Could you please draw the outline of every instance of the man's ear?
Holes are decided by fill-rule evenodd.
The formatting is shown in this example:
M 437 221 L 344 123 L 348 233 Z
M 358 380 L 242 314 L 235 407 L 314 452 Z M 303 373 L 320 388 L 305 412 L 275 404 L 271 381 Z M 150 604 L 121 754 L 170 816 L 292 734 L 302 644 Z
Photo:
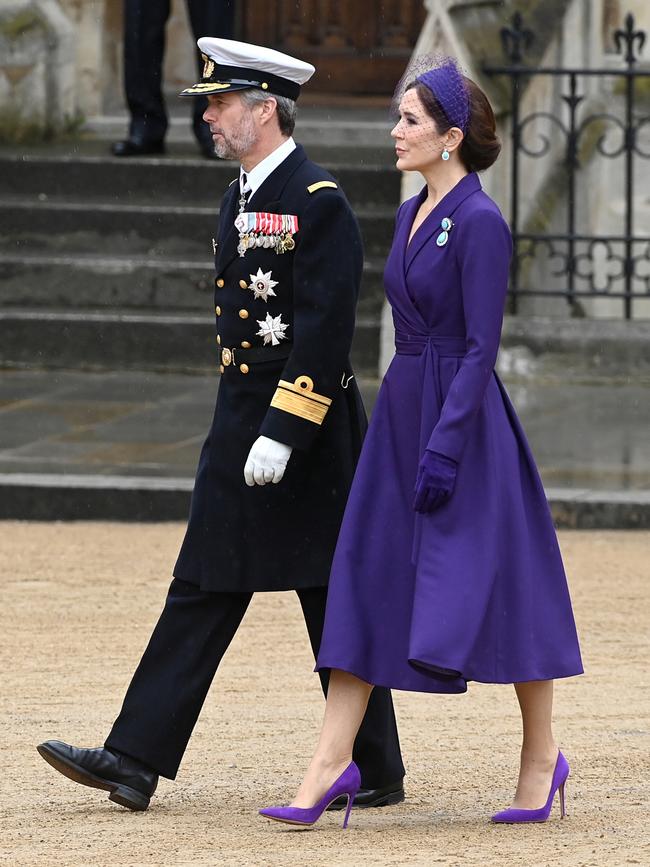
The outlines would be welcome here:
M 270 121 L 277 112 L 277 102 L 275 98 L 271 96 L 259 104 L 261 109 L 259 117 L 260 122 L 263 126 Z

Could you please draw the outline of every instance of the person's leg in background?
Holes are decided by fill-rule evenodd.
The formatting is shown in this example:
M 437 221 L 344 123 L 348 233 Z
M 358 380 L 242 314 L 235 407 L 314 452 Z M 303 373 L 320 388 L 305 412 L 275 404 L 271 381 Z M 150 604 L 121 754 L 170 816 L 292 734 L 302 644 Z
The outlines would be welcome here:
M 165 136 L 168 124 L 162 89 L 162 72 L 165 42 L 165 27 L 170 11 L 170 0 L 124 0 L 124 83 L 126 99 L 130 115 L 128 138 L 112 144 L 112 153 L 117 156 L 136 156 L 163 152 Z
M 218 37 L 230 39 L 234 38 L 235 18 L 235 0 L 187 0 L 188 13 L 191 27 L 195 41 L 204 36 Z M 203 119 L 203 114 L 208 105 L 206 97 L 195 97 L 193 101 L 192 128 L 202 153 L 208 158 L 216 158 L 213 140 L 208 126 Z M 204 62 L 197 48 L 197 55 L 199 80 L 201 80 Z

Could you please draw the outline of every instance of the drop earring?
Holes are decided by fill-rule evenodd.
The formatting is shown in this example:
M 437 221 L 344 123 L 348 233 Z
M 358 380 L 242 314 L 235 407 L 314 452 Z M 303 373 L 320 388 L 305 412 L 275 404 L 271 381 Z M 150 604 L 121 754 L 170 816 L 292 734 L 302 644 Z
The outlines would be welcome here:
M 450 154 L 446 147 L 445 147 L 442 152 L 441 156 L 443 161 L 448 161 L 450 158 Z

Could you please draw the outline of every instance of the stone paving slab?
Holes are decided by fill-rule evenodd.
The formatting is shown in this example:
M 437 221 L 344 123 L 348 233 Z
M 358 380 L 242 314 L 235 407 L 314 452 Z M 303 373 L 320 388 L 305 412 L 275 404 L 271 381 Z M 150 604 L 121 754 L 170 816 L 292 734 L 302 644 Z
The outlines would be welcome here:
M 70 519 L 88 517 L 139 520 L 182 519 L 186 515 L 198 454 L 211 420 L 219 376 L 193 376 L 132 371 L 101 373 L 66 371 L 7 370 L 0 372 L 0 518 Z M 526 430 L 558 522 L 564 526 L 650 526 L 650 388 L 632 384 L 573 384 L 547 380 L 540 382 L 509 382 L 508 388 Z M 374 379 L 360 382 L 367 409 L 372 410 L 378 384 Z

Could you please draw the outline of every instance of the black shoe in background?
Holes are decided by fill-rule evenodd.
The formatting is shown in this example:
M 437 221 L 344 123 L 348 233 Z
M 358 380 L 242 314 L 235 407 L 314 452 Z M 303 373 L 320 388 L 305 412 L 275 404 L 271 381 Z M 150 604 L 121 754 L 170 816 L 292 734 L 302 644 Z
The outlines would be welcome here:
M 152 155 L 165 153 L 165 148 L 164 141 L 160 140 L 147 140 L 136 138 L 129 138 L 125 140 L 116 142 L 111 145 L 111 151 L 114 156 L 123 157 Z
M 364 808 L 371 807 L 381 807 L 388 806 L 400 803 L 405 800 L 405 795 L 402 780 L 380 788 L 374 789 L 360 788 L 358 791 L 353 803 L 354 808 L 360 807 Z M 330 810 L 340 810 L 347 806 L 347 796 L 342 796 L 334 801 L 328 808 Z

